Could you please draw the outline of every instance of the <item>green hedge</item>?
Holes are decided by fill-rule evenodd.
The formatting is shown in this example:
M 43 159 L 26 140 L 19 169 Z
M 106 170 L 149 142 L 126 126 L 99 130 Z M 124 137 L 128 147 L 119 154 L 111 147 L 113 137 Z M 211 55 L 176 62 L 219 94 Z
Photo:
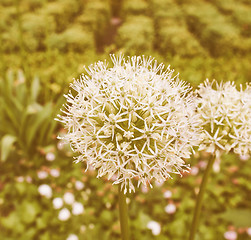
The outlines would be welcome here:
M 158 36 L 157 45 L 160 51 L 163 56 L 169 54 L 174 55 L 178 55 L 184 57 L 192 57 L 201 55 L 205 54 L 205 50 L 201 47 L 199 43 L 187 29 L 183 26 L 177 26 L 168 20 L 165 21 L 167 22 L 162 22 L 161 28 L 160 29 L 158 33 Z
M 184 23 L 184 15 L 179 5 L 176 4 L 174 0 L 151 0 L 150 3 L 151 8 L 153 17 L 155 21 L 159 21 L 164 18 L 164 19 L 169 18 L 175 20 L 177 20 L 179 23 L 182 19 Z
M 131 18 L 132 15 L 136 16 L 139 15 L 149 15 L 150 13 L 150 11 L 148 3 L 146 0 L 124 0 L 122 5 L 122 9 L 121 14 L 123 19 L 130 18 Z
M 190 5 L 184 5 L 183 8 L 186 13 L 187 21 L 189 28 L 198 38 L 201 42 L 204 47 L 207 48 L 211 55 L 216 57 L 222 55 L 230 55 L 234 52 L 238 51 L 238 47 L 236 46 L 236 42 L 240 41 L 239 36 L 239 32 L 237 28 L 232 24 L 225 19 L 217 10 L 217 9 L 212 6 L 208 4 L 204 4 Z
M 219 10 L 230 18 L 235 25 L 240 28 L 241 34 L 245 37 L 250 37 L 251 35 L 251 13 L 250 15 L 251 8 L 245 5 L 241 4 L 236 4 L 236 1 L 232 0 L 224 0 L 220 1 L 214 0 L 209 1 L 216 5 Z
M 251 13 L 251 7 L 249 8 L 242 6 L 235 6 L 233 13 L 233 22 L 239 26 L 241 30 L 241 34 L 245 37 L 251 37 L 251 16 L 250 11 Z
M 75 26 L 71 28 L 67 28 L 64 32 L 58 34 L 54 33 L 48 37 L 48 47 L 53 49 L 57 49 L 61 51 L 68 51 L 70 50 L 79 52 L 83 52 L 86 50 L 95 50 L 94 39 L 93 33 L 83 30 L 81 26 L 75 25 Z
M 56 23 L 57 28 L 56 29 L 57 32 L 60 32 L 66 29 L 68 25 L 72 24 L 74 19 L 78 13 L 79 11 L 79 2 L 76 0 L 59 0 L 55 2 L 50 2 L 44 5 L 43 8 L 39 9 L 38 14 L 46 15 L 48 16 L 52 16 L 54 20 Z
M 77 23 L 82 25 L 82 27 L 87 29 L 89 31 L 94 33 L 94 37 L 96 48 L 100 50 L 101 47 L 102 49 L 103 43 L 103 39 L 106 35 L 107 28 L 108 28 L 110 24 L 111 12 L 111 8 L 108 1 L 104 1 L 96 0 L 94 1 L 88 1 L 84 6 L 84 11 L 77 17 L 76 21 Z
M 117 36 L 116 43 L 119 48 L 124 50 L 127 54 L 137 54 L 150 52 L 153 48 L 154 32 L 153 22 L 151 18 L 144 16 L 134 16 L 136 17 L 131 17 L 126 20 L 118 30 L 118 34 Z

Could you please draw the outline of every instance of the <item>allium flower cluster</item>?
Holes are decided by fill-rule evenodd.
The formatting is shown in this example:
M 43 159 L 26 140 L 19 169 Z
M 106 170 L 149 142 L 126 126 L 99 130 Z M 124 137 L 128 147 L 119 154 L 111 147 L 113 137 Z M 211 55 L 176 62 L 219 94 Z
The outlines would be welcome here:
M 247 85 L 245 89 L 240 85 L 240 90 L 237 90 L 235 84 L 232 82 L 221 83 L 219 84 L 214 81 L 210 83 L 207 79 L 204 83 L 199 86 L 198 92 L 199 96 L 198 111 L 203 123 L 203 141 L 198 150 L 206 150 L 207 152 L 216 153 L 216 157 L 221 155 L 222 152 L 227 152 L 231 150 L 240 155 L 245 156 L 251 152 L 251 86 Z
M 139 57 L 135 56 L 127 59 L 121 56 L 117 57 L 111 55 L 113 67 L 109 68 L 105 62 L 99 62 L 86 68 L 87 74 L 83 75 L 71 85 L 75 92 L 67 95 L 67 103 L 63 111 L 64 115 L 59 117 L 69 132 L 63 138 L 70 142 L 72 149 L 79 154 L 77 161 L 83 161 L 87 163 L 87 168 L 91 166 L 98 170 L 98 177 L 105 176 L 115 179 L 113 184 L 120 184 L 127 191 L 135 190 L 131 180 L 135 179 L 146 186 L 151 180 L 164 181 L 169 178 L 171 173 L 179 174 L 188 167 L 183 159 L 189 157 L 193 146 L 197 144 L 198 138 L 198 118 L 195 113 L 196 105 L 193 94 L 189 92 L 190 88 L 177 78 L 179 76 L 173 76 L 173 70 L 165 69 L 163 64 L 158 65 L 152 58 Z

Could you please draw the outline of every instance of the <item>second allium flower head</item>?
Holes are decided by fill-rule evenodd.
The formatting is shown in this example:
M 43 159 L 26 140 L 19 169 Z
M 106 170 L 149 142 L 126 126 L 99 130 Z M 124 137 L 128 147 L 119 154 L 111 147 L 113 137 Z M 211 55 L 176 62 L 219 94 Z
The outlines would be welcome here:
M 135 56 L 127 59 L 121 56 L 116 57 L 112 54 L 113 67 L 109 68 L 105 62 L 99 62 L 86 68 L 87 74 L 83 75 L 71 85 L 77 94 L 70 93 L 66 96 L 67 100 L 63 116 L 59 116 L 68 132 L 63 139 L 69 141 L 74 151 L 80 154 L 76 161 L 84 161 L 90 166 L 98 170 L 98 177 L 105 176 L 109 178 L 116 176 L 114 184 L 120 183 L 125 192 L 135 190 L 131 179 L 135 179 L 140 183 L 147 185 L 154 179 L 158 181 L 164 181 L 169 178 L 171 173 L 179 174 L 188 167 L 182 159 L 190 157 L 191 148 L 199 141 L 199 125 L 198 118 L 195 112 L 196 106 L 193 95 L 189 93 L 190 88 L 177 78 L 169 67 L 165 70 L 163 64 L 158 65 L 152 58 L 139 57 Z
M 198 150 L 205 150 L 216 155 L 219 158 L 222 153 L 232 150 L 237 154 L 244 156 L 248 156 L 251 151 L 251 85 L 246 85 L 246 89 L 241 86 L 238 91 L 234 83 L 235 82 L 218 83 L 214 81 L 210 83 L 207 79 L 204 84 L 200 84 L 199 88 L 197 92 L 199 96 L 198 101 L 198 112 L 201 118 L 203 127 L 203 133 L 202 135 L 203 141 Z

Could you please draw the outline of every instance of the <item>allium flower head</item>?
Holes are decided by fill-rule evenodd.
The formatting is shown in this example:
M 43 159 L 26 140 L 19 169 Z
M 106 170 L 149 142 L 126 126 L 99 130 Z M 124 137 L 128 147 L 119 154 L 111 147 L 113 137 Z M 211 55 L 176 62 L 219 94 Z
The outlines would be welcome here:
M 210 83 L 207 79 L 205 83 L 200 85 L 198 91 L 199 98 L 198 109 L 198 113 L 199 113 L 203 123 L 203 142 L 200 146 L 199 150 L 206 150 L 207 152 L 216 153 L 219 157 L 222 152 L 227 152 L 231 150 L 240 155 L 248 155 L 251 151 L 251 88 L 248 84 L 244 90 L 242 86 L 240 86 L 240 90 L 237 90 L 235 84 L 232 82 L 221 83 L 219 84 L 214 81 Z
M 86 68 L 87 73 L 83 75 L 71 85 L 76 93 L 70 93 L 66 96 L 67 100 L 63 116 L 59 116 L 60 121 L 64 123 L 68 133 L 64 136 L 65 140 L 69 141 L 73 150 L 79 153 L 77 161 L 86 161 L 87 167 L 91 166 L 98 170 L 98 177 L 107 176 L 109 180 L 116 175 L 115 184 L 120 184 L 125 191 L 135 190 L 131 179 L 135 179 L 146 186 L 151 180 L 164 181 L 169 178 L 171 173 L 179 174 L 188 167 L 183 159 L 189 157 L 192 146 L 198 143 L 198 119 L 195 113 L 196 104 L 188 86 L 178 79 L 178 76 L 173 76 L 173 72 L 170 68 L 164 69 L 163 63 L 159 65 L 151 58 L 139 57 L 135 56 L 127 59 L 121 56 L 117 57 L 111 55 L 113 66 L 109 68 L 105 62 L 99 62 Z

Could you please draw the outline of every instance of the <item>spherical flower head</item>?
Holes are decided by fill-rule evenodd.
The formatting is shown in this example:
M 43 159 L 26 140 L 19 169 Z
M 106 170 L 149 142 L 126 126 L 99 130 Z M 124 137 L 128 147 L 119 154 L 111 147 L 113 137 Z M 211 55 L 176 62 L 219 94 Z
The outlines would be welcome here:
M 207 79 L 204 83 L 199 86 L 198 93 L 199 96 L 198 101 L 198 112 L 202 121 L 203 129 L 202 143 L 200 146 L 199 150 L 205 150 L 208 152 L 215 154 L 219 157 L 224 152 L 228 152 L 232 150 L 236 153 L 243 156 L 247 156 L 251 151 L 251 88 L 248 84 L 244 90 L 241 85 L 239 91 L 233 82 L 220 83 L 220 84 L 214 81 L 210 83 Z
M 152 179 L 161 182 L 171 178 L 171 173 L 180 174 L 188 168 L 183 159 L 190 157 L 192 147 L 197 144 L 199 133 L 199 121 L 195 113 L 196 105 L 193 95 L 190 91 L 190 87 L 173 75 L 173 70 L 165 69 L 163 64 L 158 65 L 152 58 L 138 57 L 125 58 L 121 55 L 117 57 L 111 56 L 113 66 L 109 67 L 105 62 L 99 62 L 86 68 L 87 73 L 83 75 L 71 85 L 76 94 L 70 92 L 66 97 L 67 103 L 59 120 L 64 123 L 68 133 L 64 136 L 65 140 L 69 141 L 73 150 L 79 154 L 77 161 L 83 161 L 87 163 L 87 168 L 91 166 L 98 170 L 98 177 L 106 176 L 110 179 L 115 176 L 114 184 L 120 184 L 123 189 L 130 192 L 135 190 L 132 179 L 136 179 L 138 184 L 151 185 Z

